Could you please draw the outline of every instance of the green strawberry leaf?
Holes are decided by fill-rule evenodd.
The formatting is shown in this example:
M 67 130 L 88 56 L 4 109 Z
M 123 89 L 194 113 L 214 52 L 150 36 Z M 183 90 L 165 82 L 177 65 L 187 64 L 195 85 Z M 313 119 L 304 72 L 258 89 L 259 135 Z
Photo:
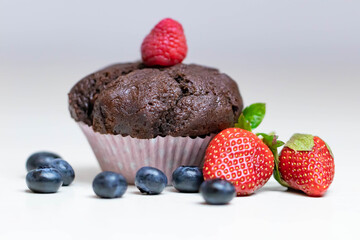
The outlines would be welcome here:
M 245 118 L 250 124 L 252 129 L 254 129 L 259 126 L 263 119 L 265 115 L 266 109 L 265 103 L 254 103 L 247 107 L 243 110 L 243 114 Z
M 333 153 L 329 145 L 325 142 L 325 144 L 327 148 L 330 153 L 330 154 L 332 157 L 333 159 L 334 157 Z
M 262 133 L 258 133 L 255 135 L 263 137 L 262 138 L 262 141 L 268 146 L 273 153 L 276 152 L 277 152 L 277 148 L 285 144 L 284 143 L 283 141 L 277 140 L 278 138 L 278 136 L 273 133 L 268 134 Z
M 237 123 L 235 123 L 235 127 L 238 128 L 244 129 L 245 130 L 250 131 L 252 130 L 250 122 L 247 120 L 245 118 L 243 114 L 244 113 L 242 113 L 239 118 Z
M 314 141 L 314 136 L 310 134 L 303 134 L 295 133 L 285 145 L 287 147 L 295 151 L 311 151 L 315 144 Z
M 278 138 L 278 136 L 273 133 L 268 134 L 262 133 L 257 133 L 257 136 L 261 136 L 262 137 L 262 141 L 267 145 L 272 152 L 274 157 L 274 170 L 273 174 L 275 179 L 283 186 L 285 187 L 289 187 L 289 186 L 281 177 L 281 175 L 279 171 L 279 156 L 278 151 L 277 149 L 283 145 L 284 145 L 284 142 L 277 140 Z

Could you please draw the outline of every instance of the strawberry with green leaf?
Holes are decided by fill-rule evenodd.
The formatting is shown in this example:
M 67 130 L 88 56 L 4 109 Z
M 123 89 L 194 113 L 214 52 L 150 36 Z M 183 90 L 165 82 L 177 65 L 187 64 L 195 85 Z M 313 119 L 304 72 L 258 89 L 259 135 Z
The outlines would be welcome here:
M 277 148 L 283 144 L 281 141 L 278 141 L 276 136 L 272 134 L 268 135 L 263 133 L 259 134 L 262 138 L 261 139 L 251 131 L 260 125 L 266 112 L 264 103 L 257 103 L 245 108 L 234 128 L 225 129 L 212 139 L 206 151 L 203 172 L 204 180 L 219 178 L 228 180 L 235 186 L 238 196 L 251 194 L 264 185 L 272 175 L 274 167 L 274 156 L 277 156 Z
M 324 195 L 332 182 L 334 177 L 334 157 L 330 148 L 321 138 L 308 134 L 294 134 L 288 142 L 287 142 L 282 150 L 279 158 L 275 158 L 275 166 L 274 177 L 281 185 L 305 192 L 308 196 L 316 196 L 318 197 Z

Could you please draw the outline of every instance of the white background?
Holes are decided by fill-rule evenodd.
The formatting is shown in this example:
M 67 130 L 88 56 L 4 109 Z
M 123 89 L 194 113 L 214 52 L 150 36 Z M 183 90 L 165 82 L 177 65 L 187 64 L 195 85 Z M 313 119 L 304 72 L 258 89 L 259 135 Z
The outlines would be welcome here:
M 0 148 L 1 152 L 0 177 L 0 239 L 134 239 L 138 237 L 156 239 L 359 239 L 360 192 L 359 177 L 359 143 L 360 37 L 360 1 L 208 1 L 8 1 L 0 0 Z M 287 191 L 272 180 L 254 195 L 235 199 L 227 206 L 207 206 L 199 194 L 178 194 L 170 187 L 160 196 L 142 196 L 131 186 L 122 199 L 106 200 L 95 198 L 91 186 L 92 179 L 100 170 L 87 141 L 67 112 L 67 93 L 74 84 L 85 75 L 111 63 L 133 61 L 140 58 L 139 49 L 143 38 L 158 21 L 165 17 L 171 17 L 182 22 L 190 48 L 185 63 L 195 63 L 216 67 L 236 80 L 246 105 L 259 101 L 267 103 L 267 116 L 258 131 L 276 131 L 282 140 L 287 140 L 294 132 L 311 133 L 319 136 L 329 143 L 335 155 L 335 179 L 327 194 L 319 199 Z M 76 180 L 70 187 L 62 188 L 57 194 L 47 195 L 32 194 L 27 190 L 25 182 L 25 161 L 30 154 L 39 150 L 49 150 L 57 152 L 73 165 L 76 172 Z

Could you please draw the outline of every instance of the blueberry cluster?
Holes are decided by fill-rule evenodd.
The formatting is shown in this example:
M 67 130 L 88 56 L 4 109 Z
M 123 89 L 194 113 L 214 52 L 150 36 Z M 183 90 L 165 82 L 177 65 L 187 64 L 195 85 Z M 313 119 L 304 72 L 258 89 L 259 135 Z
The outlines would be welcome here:
M 217 205 L 226 204 L 232 200 L 235 196 L 235 187 L 228 181 L 219 179 L 204 181 L 202 171 L 198 167 L 192 166 L 181 166 L 174 171 L 172 175 L 172 183 L 175 189 L 183 193 L 195 193 L 200 192 L 203 197 L 208 204 Z M 126 179 L 120 174 L 114 172 L 106 171 L 97 175 L 93 181 L 93 189 L 96 195 L 102 198 L 114 198 L 121 197 L 125 192 L 127 188 Z M 139 190 L 142 193 L 146 195 L 156 195 L 161 193 L 167 185 L 168 181 L 167 177 L 163 172 L 156 168 L 146 166 L 139 169 L 136 174 L 135 185 Z
M 26 176 L 26 181 L 28 188 L 32 191 L 36 193 L 54 193 L 58 191 L 61 186 L 66 186 L 70 185 L 73 181 L 75 177 L 75 173 L 73 169 L 69 163 L 61 158 L 58 154 L 53 153 L 49 152 L 38 152 L 31 155 L 27 160 L 26 164 L 26 168 L 28 172 Z
M 229 182 L 225 180 L 220 179 L 216 179 L 204 181 L 202 171 L 198 167 L 190 166 L 181 166 L 174 171 L 172 176 L 173 180 L 173 185 L 179 192 L 190 193 L 200 192 L 204 199 L 208 204 L 215 205 L 221 205 L 229 203 L 236 195 L 235 187 Z
M 28 172 L 26 178 L 26 182 L 29 189 L 36 193 L 56 193 L 61 186 L 67 186 L 71 184 L 75 177 L 74 171 L 70 164 L 64 160 L 57 154 L 49 152 L 38 152 L 31 155 L 26 162 L 26 168 Z M 200 192 L 207 203 L 214 205 L 226 204 L 232 200 L 235 196 L 235 188 L 231 183 L 225 180 L 217 179 L 204 181 L 202 170 L 195 166 L 180 166 L 172 173 L 172 184 L 177 191 L 184 193 L 195 193 Z M 127 181 L 121 174 L 109 171 L 105 171 L 98 174 L 94 179 L 92 184 L 93 190 L 98 197 L 103 198 L 118 198 L 123 196 L 127 189 Z M 166 176 L 161 170 L 153 167 L 146 166 L 139 169 L 136 174 L 135 181 L 135 185 L 142 194 L 149 195 L 156 195 L 161 193 L 169 182 Z

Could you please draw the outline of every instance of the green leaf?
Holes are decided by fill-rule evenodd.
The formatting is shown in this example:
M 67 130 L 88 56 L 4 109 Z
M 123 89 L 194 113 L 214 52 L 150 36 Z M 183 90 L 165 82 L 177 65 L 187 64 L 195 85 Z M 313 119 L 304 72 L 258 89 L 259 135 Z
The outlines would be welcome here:
M 247 121 L 242 113 L 239 118 L 237 123 L 235 123 L 235 127 L 238 128 L 244 129 L 245 130 L 249 131 L 253 130 L 251 128 L 251 126 L 248 120 Z
M 259 126 L 259 125 L 262 121 L 265 115 L 266 109 L 265 103 L 254 103 L 247 107 L 243 110 L 243 114 L 246 120 L 248 120 L 250 124 L 252 129 L 254 129 Z
M 257 133 L 256 135 L 259 136 L 263 137 L 262 138 L 261 140 L 267 145 L 272 152 L 275 158 L 275 155 L 277 155 L 277 148 L 285 144 L 284 143 L 283 141 L 278 140 L 278 136 L 274 134 Z
M 332 157 L 333 159 L 334 157 L 334 156 L 331 149 L 329 145 L 325 142 L 325 144 Z
M 276 181 L 281 185 L 285 187 L 289 188 L 289 185 L 282 179 L 281 174 L 279 171 L 279 166 L 278 168 L 279 162 L 275 163 L 275 165 L 273 175 Z
M 311 151 L 315 144 L 314 141 L 314 136 L 309 134 L 303 134 L 295 133 L 285 145 L 287 147 L 288 147 L 293 150 L 298 151 Z
M 267 145 L 273 154 L 274 158 L 274 170 L 273 175 L 276 180 L 283 186 L 285 187 L 289 187 L 289 185 L 283 180 L 279 171 L 279 160 L 278 147 L 284 145 L 284 142 L 277 140 L 278 138 L 278 136 L 273 133 L 269 134 L 261 133 L 257 133 L 257 136 L 261 136 L 262 137 L 262 141 Z

